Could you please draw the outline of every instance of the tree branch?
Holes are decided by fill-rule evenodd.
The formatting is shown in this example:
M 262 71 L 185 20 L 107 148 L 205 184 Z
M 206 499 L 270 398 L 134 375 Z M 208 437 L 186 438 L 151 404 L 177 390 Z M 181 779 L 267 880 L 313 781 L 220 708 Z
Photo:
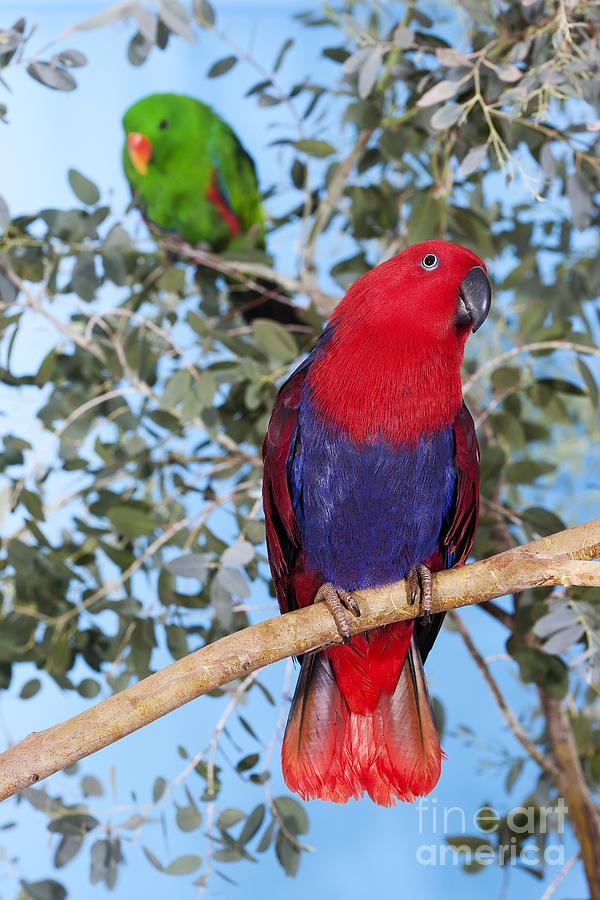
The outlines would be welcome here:
M 255 625 L 206 646 L 65 722 L 29 736 L 0 755 L 0 800 L 5 798 L 106 746 L 203 694 L 276 661 L 340 642 L 340 638 L 332 618 L 324 604 L 320 603 Z M 600 585 L 600 563 L 589 561 L 600 555 L 600 518 L 588 523 L 499 554 L 484 561 L 433 575 L 433 613 L 481 602 L 540 585 Z M 353 633 L 416 617 L 421 612 L 417 605 L 411 605 L 406 581 L 389 586 L 353 592 L 361 607 L 361 616 L 350 623 Z
M 538 688 L 539 697 L 546 721 L 546 726 L 549 740 L 558 770 L 556 784 L 559 792 L 566 801 L 572 826 L 579 843 L 591 900 L 600 900 L 600 830 L 597 811 L 584 777 L 568 713 L 562 703 L 542 689 Z
M 328 294 L 304 278 L 298 279 L 290 277 L 262 263 L 225 259 L 201 245 L 193 246 L 176 237 L 161 237 L 160 245 L 163 250 L 170 252 L 190 263 L 203 266 L 240 281 L 247 289 L 256 291 L 262 298 L 272 298 L 294 307 L 293 301 L 284 294 L 267 288 L 256 279 L 264 280 L 278 285 L 282 290 L 291 294 L 306 294 L 323 313 L 329 314 L 341 298 Z
M 506 627 L 513 631 L 515 620 L 515 616 L 511 613 L 506 611 L 496 604 L 491 601 L 486 601 L 478 607 L 486 612 Z
M 528 754 L 557 785 L 559 774 L 558 769 L 551 760 L 546 758 L 536 745 L 526 734 L 520 723 L 506 702 L 484 659 L 479 652 L 461 618 L 455 611 L 450 611 L 453 626 L 461 636 L 471 656 L 478 668 L 484 680 L 488 686 L 509 728 Z
M 304 253 L 304 267 L 310 274 L 311 279 L 314 280 L 315 267 L 314 262 L 314 255 L 318 238 L 326 227 L 329 219 L 335 211 L 336 204 L 347 185 L 350 174 L 365 152 L 369 141 L 375 129 L 371 128 L 360 131 L 351 152 L 340 164 L 329 186 L 326 196 L 320 203 L 316 212 L 312 229 Z M 332 306 L 326 311 L 331 312 Z
M 548 886 L 541 898 L 541 900 L 550 900 L 562 881 L 575 864 L 580 858 L 582 854 L 578 853 L 572 856 L 564 865 L 553 880 Z

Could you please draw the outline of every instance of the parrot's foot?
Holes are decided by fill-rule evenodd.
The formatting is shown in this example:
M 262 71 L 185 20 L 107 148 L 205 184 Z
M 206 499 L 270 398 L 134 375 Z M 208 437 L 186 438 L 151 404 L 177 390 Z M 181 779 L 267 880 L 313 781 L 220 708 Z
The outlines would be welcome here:
M 352 636 L 348 617 L 344 609 L 352 611 L 356 617 L 360 617 L 360 609 L 354 597 L 348 592 L 341 588 L 337 588 L 331 583 L 325 583 L 320 586 L 315 596 L 314 602 L 324 602 L 329 610 L 335 622 L 338 631 L 344 643 L 349 643 Z
M 420 604 L 422 611 L 424 625 L 429 624 L 432 599 L 432 578 L 431 571 L 423 563 L 409 572 L 407 578 L 410 591 L 410 605 L 414 604 L 419 593 L 420 595 Z

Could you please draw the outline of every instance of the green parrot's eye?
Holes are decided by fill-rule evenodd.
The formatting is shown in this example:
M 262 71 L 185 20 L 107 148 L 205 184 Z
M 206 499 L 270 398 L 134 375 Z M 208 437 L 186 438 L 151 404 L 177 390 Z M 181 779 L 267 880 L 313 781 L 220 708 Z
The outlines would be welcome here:
M 168 126 L 168 121 L 165 119 L 163 119 L 159 124 L 159 129 L 162 130 L 166 129 Z
M 432 253 L 428 253 L 422 260 L 420 264 L 423 269 L 427 270 L 431 270 L 437 268 L 439 261 L 437 256 Z

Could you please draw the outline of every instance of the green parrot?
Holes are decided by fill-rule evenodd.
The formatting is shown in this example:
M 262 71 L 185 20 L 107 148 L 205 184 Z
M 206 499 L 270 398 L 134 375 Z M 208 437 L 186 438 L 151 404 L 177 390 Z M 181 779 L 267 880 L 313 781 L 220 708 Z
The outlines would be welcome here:
M 265 231 L 262 204 L 254 163 L 228 124 L 208 105 L 192 97 L 171 93 L 148 95 L 129 108 L 122 119 L 126 137 L 123 153 L 123 168 L 132 190 L 134 200 L 151 229 L 174 232 L 191 245 L 206 243 L 215 253 L 244 246 L 265 249 Z M 294 306 L 269 298 L 258 304 L 259 295 L 246 290 L 235 290 L 235 302 L 248 322 L 258 317 L 274 319 L 285 324 L 299 323 Z M 264 287 L 281 293 L 273 284 Z

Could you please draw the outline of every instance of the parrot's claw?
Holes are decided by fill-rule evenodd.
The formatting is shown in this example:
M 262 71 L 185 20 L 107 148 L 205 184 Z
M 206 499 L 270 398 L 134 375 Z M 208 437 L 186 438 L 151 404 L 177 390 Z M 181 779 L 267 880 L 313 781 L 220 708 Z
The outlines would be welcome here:
M 419 593 L 424 626 L 429 623 L 432 600 L 432 579 L 431 572 L 427 566 L 420 564 L 408 573 L 407 580 L 410 592 L 410 606 L 416 602 Z
M 354 597 L 348 592 L 341 588 L 337 588 L 331 583 L 325 583 L 320 586 L 315 596 L 314 602 L 324 602 L 329 610 L 335 622 L 338 631 L 344 643 L 349 643 L 352 636 L 348 617 L 346 614 L 345 609 L 353 612 L 355 616 L 360 617 L 360 609 Z
M 419 584 L 418 574 L 416 569 L 411 569 L 406 577 L 407 582 L 410 592 L 410 596 L 409 605 L 414 605 L 415 603 L 420 589 Z

